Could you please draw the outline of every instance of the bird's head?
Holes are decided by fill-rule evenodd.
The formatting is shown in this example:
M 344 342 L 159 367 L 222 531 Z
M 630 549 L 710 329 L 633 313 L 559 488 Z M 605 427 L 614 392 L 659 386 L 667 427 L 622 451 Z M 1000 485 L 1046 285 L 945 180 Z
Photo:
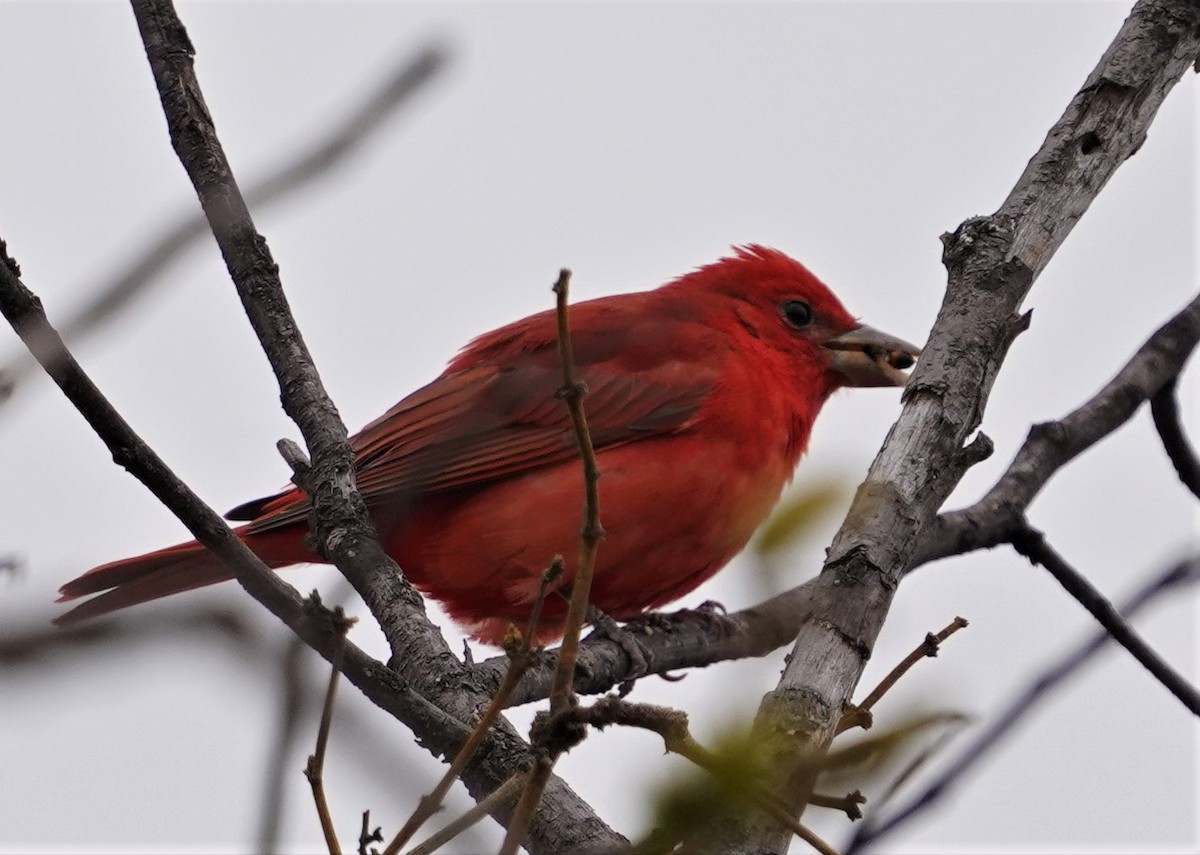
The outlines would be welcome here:
M 735 254 L 693 271 L 672 285 L 711 298 L 702 302 L 736 333 L 738 329 L 801 364 L 821 367 L 831 389 L 844 386 L 865 387 L 904 386 L 920 348 L 857 321 L 827 287 L 802 264 L 779 251 L 756 245 L 735 247 Z

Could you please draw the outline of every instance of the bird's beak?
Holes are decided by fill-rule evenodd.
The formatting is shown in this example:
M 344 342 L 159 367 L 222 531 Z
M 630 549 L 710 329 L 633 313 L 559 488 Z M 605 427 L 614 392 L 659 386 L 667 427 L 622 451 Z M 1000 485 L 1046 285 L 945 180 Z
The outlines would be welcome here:
M 921 352 L 916 346 L 867 326 L 863 325 L 849 332 L 826 341 L 823 346 L 829 350 L 832 369 L 845 377 L 846 385 L 858 387 L 874 387 L 905 386 L 909 376 L 904 372 L 912 366 Z

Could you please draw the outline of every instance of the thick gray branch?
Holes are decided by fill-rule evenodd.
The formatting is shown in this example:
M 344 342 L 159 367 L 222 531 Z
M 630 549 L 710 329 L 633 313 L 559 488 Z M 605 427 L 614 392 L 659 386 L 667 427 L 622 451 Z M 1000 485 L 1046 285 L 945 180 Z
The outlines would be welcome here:
M 425 614 L 422 599 L 379 546 L 354 479 L 354 459 L 345 428 L 323 385 L 291 313 L 265 239 L 258 234 L 219 141 L 192 66 L 194 50 L 170 0 L 133 0 L 132 4 L 164 110 L 172 144 L 192 182 L 248 316 L 279 382 L 284 409 L 300 428 L 313 461 L 309 491 L 313 501 L 313 533 L 318 551 L 334 562 L 362 596 L 386 635 L 392 651 L 391 670 L 353 648 L 347 648 L 344 671 L 373 701 L 400 717 L 434 754 L 452 755 L 470 732 L 470 723 L 488 699 L 465 687 L 465 670 Z M 530 831 L 531 848 L 537 853 L 613 846 L 623 842 L 559 779 L 546 788 L 546 802 Z M 505 721 L 493 728 L 462 778 L 475 798 L 483 798 L 532 761 L 528 747 Z M 421 703 L 395 705 L 396 692 L 418 697 Z M 507 820 L 507 808 L 497 808 L 498 819 Z
M 963 445 L 979 424 L 994 379 L 1012 340 L 1022 325 L 1017 312 L 1032 283 L 1117 168 L 1138 149 L 1164 96 L 1200 56 L 1200 6 L 1181 0 L 1141 0 L 995 215 L 969 220 L 945 240 L 944 258 L 949 274 L 946 295 L 923 356 L 906 391 L 904 407 L 871 468 L 830 551 L 817 585 L 831 595 L 829 608 L 811 616 L 801 630 L 778 687 L 763 698 L 758 723 L 778 765 L 778 789 L 799 813 L 813 785 L 804 754 L 827 744 L 840 713 L 849 702 L 888 611 L 895 588 L 911 560 L 925 528 L 963 474 Z M 748 820 L 734 823 L 721 849 L 734 852 L 784 852 L 790 837 L 771 824 Z

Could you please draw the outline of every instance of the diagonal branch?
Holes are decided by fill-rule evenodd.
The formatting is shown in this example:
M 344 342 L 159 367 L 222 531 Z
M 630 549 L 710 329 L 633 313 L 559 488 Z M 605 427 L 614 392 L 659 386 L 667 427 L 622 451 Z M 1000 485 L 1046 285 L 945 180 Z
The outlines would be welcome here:
M 307 607 L 295 590 L 273 573 L 230 530 L 223 519 L 197 497 L 136 434 L 98 390 L 46 321 L 39 301 L 18 279 L 0 240 L 0 312 L 38 356 L 53 379 L 105 443 L 113 457 L 152 492 L 186 526 L 193 536 L 221 559 L 242 586 L 331 664 L 338 644 L 338 632 L 326 613 Z M 471 734 L 470 722 L 487 697 L 464 687 L 471 685 L 460 664 L 447 650 L 443 661 L 453 664 L 452 670 L 429 671 L 439 678 L 440 687 L 414 684 L 347 641 L 344 650 L 343 674 L 376 705 L 407 725 L 422 744 L 435 755 L 452 756 Z M 569 819 L 560 826 L 536 822 L 531 830 L 535 853 L 612 848 L 624 841 L 602 823 L 588 806 L 558 778 L 552 778 L 544 798 Z M 510 769 L 524 769 L 530 762 L 529 747 L 504 720 L 490 732 L 477 761 L 464 771 L 463 781 L 479 800 L 511 778 Z M 500 820 L 507 818 L 506 805 L 497 804 Z M 442 677 L 462 676 L 462 683 Z
M 344 672 L 370 699 L 405 722 L 433 754 L 452 754 L 470 734 L 468 723 L 487 699 L 452 678 L 466 675 L 436 628 L 425 617 L 422 600 L 378 546 L 353 479 L 353 459 L 344 426 L 324 390 L 288 307 L 265 240 L 257 233 L 218 140 L 192 68 L 192 45 L 169 0 L 133 0 L 134 10 L 166 116 L 172 142 L 193 183 L 249 317 L 278 378 L 285 410 L 299 424 L 313 458 L 316 547 L 335 562 L 364 598 L 388 639 L 399 674 L 385 668 L 351 644 L 345 649 Z M 328 621 L 314 623 L 292 588 L 279 581 L 220 520 L 175 478 L 102 398 L 46 323 L 39 306 L 4 263 L 7 315 L 69 396 L 81 389 L 108 408 L 92 425 L 112 445 L 117 460 L 151 478 L 159 498 L 189 524 L 198 540 L 215 551 L 253 595 L 300 633 L 329 660 L 334 655 Z M 561 780 L 551 779 L 546 792 L 557 813 L 572 820 L 557 826 L 539 820 L 531 829 L 531 848 L 537 852 L 614 846 L 622 842 Z M 464 782 L 480 800 L 529 763 L 529 748 L 503 720 L 489 734 L 479 760 L 464 770 Z M 499 806 L 500 820 L 507 818 L 508 808 Z
M 1170 460 L 1181 481 L 1196 497 L 1200 499 L 1200 463 L 1184 432 L 1180 419 L 1178 401 L 1176 396 L 1178 375 L 1176 375 L 1157 392 L 1151 400 L 1151 411 L 1154 423 Z
M 904 806 L 882 820 L 870 813 L 846 849 L 846 855 L 862 851 L 870 844 L 893 832 L 936 803 L 976 767 L 993 748 L 1043 700 L 1105 647 L 1113 636 L 1106 630 L 1101 630 L 1075 649 L 1070 651 L 1048 668 L 999 713 L 963 752 L 939 774 L 937 778 Z M 1200 557 L 1193 557 L 1174 566 L 1147 584 L 1130 598 L 1120 610 L 1120 616 L 1127 622 L 1159 596 L 1200 581 Z
M 445 49 L 429 44 L 397 66 L 339 121 L 291 156 L 280 167 L 252 182 L 246 191 L 247 205 L 258 212 L 328 175 L 360 151 L 395 112 L 406 105 L 433 79 L 448 59 Z M 160 278 L 174 260 L 210 233 L 203 214 L 189 212 L 126 263 L 120 271 L 98 282 L 90 292 L 87 302 L 59 324 L 60 335 L 72 345 L 126 307 Z M 38 363 L 25 352 L 0 367 L 0 404 Z
M 903 410 L 870 469 L 829 552 L 818 585 L 836 594 L 831 608 L 812 616 L 802 627 L 777 688 L 765 696 L 759 710 L 758 731 L 774 755 L 778 790 L 798 814 L 812 790 L 813 778 L 801 758 L 825 746 L 862 673 L 904 571 L 910 565 L 924 531 L 965 470 L 964 444 L 981 421 L 989 392 L 1013 338 L 1024 326 L 1017 312 L 1034 281 L 1119 166 L 1143 145 L 1148 127 L 1166 95 L 1200 55 L 1200 5 L 1182 0 L 1141 0 L 995 215 L 968 220 L 944 240 L 944 259 L 949 275 L 944 301 L 926 347 L 905 392 Z M 724 852 L 784 852 L 789 838 L 773 824 L 750 819 L 732 824 L 730 835 L 716 845 Z
M 315 368 L 312 358 L 293 318 L 265 238 L 258 233 L 217 135 L 193 68 L 194 50 L 170 0 L 131 0 L 134 12 L 165 115 L 171 142 L 192 183 L 248 317 L 279 382 L 283 409 L 301 430 L 312 459 L 313 532 L 319 553 L 337 564 L 369 606 L 396 651 L 390 615 L 413 609 L 397 608 L 396 600 L 420 601 L 399 579 L 398 570 L 380 548 L 354 480 L 354 458 L 346 429 Z
M 1061 556 L 1046 540 L 1042 533 L 1026 525 L 1011 538 L 1013 547 L 1034 564 L 1043 566 L 1096 620 L 1101 626 L 1181 702 L 1195 715 L 1200 715 L 1200 693 L 1137 634 L 1105 597 Z
M 1152 334 L 1110 382 L 1084 404 L 1059 421 L 1035 425 L 1006 472 L 981 500 L 968 508 L 939 515 L 928 527 L 909 569 L 940 558 L 1006 543 L 1022 525 L 1025 510 L 1056 471 L 1128 421 L 1146 400 L 1159 400 L 1200 342 L 1200 295 Z M 1180 433 L 1183 450 L 1188 446 Z

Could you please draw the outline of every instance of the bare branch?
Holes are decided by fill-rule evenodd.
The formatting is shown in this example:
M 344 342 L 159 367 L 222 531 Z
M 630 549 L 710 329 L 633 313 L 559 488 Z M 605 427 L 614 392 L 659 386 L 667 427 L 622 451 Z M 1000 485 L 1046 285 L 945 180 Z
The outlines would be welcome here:
M 323 774 L 337 686 L 345 650 L 345 636 L 353 621 L 347 619 L 339 605 L 334 611 L 333 620 L 340 630 L 340 640 L 335 649 L 319 726 L 315 751 L 308 759 L 305 769 L 305 775 L 310 784 L 320 823 L 330 855 L 341 855 L 341 850 L 324 791 Z M 314 592 L 312 600 L 314 606 L 319 608 L 319 599 Z
M 847 849 L 846 855 L 862 851 L 870 844 L 893 832 L 939 801 L 970 772 L 974 770 L 986 755 L 993 749 L 1043 700 L 1105 647 L 1112 637 L 1108 630 L 1102 630 L 1062 657 L 1033 681 L 1011 701 L 957 758 L 929 785 L 903 807 L 881 820 L 870 814 L 855 835 Z M 1121 617 L 1128 622 L 1146 606 L 1166 593 L 1200 581 L 1200 555 L 1177 564 L 1151 581 L 1132 596 L 1120 610 Z
M 1034 281 L 1119 166 L 1139 148 L 1163 99 L 1200 54 L 1200 5 L 1182 0 L 1140 0 L 1097 66 L 1035 154 L 1009 196 L 993 216 L 969 220 L 944 239 L 949 280 L 943 306 L 904 395 L 904 405 L 830 549 L 818 586 L 838 593 L 831 608 L 814 616 L 802 627 L 778 687 L 763 699 L 757 723 L 764 742 L 777 747 L 778 789 L 798 814 L 812 791 L 813 776 L 798 765 L 798 758 L 826 745 L 856 685 L 887 614 L 895 590 L 928 525 L 965 470 L 962 448 L 982 419 L 988 395 L 1011 342 L 1025 324 L 1017 312 Z M 733 825 L 718 847 L 729 853 L 785 852 L 789 838 L 773 824 L 752 819 Z
M 317 550 L 339 567 L 364 599 L 395 649 L 395 618 L 419 609 L 420 597 L 400 579 L 398 569 L 379 546 L 354 479 L 354 459 L 345 426 L 323 386 L 311 356 L 292 315 L 265 238 L 258 233 L 217 136 L 193 68 L 193 48 L 170 0 L 132 0 L 132 5 L 164 111 L 173 146 L 192 183 L 251 324 L 279 383 L 283 408 L 301 430 L 312 459 L 313 532 Z
M 1006 543 L 1023 524 L 1025 510 L 1057 470 L 1128 421 L 1145 401 L 1158 399 L 1165 385 L 1178 375 L 1200 341 L 1200 295 L 1151 335 L 1110 382 L 1084 404 L 1059 421 L 1036 424 L 1005 473 L 981 500 L 968 508 L 939 515 L 928 528 L 912 560 L 910 570 L 934 560 L 980 548 L 989 548 Z M 1179 434 L 1182 444 L 1173 447 L 1186 450 L 1186 440 Z
M 516 798 L 528 779 L 528 773 L 518 773 L 457 819 L 447 825 L 418 845 L 412 848 L 406 855 L 431 855 L 464 831 L 501 806 Z
M 1044 566 L 1074 599 L 1083 605 L 1103 628 L 1195 715 L 1200 715 L 1200 693 L 1135 632 L 1106 598 L 1050 546 L 1041 532 L 1026 525 L 1011 538 L 1013 547 L 1034 564 Z
M 556 716 L 575 702 L 573 688 L 577 653 L 582 629 L 587 617 L 596 554 L 604 533 L 600 522 L 598 480 L 600 475 L 583 405 L 586 386 L 576 378 L 573 351 L 569 325 L 568 294 L 571 272 L 563 267 L 553 287 L 556 299 L 557 340 L 563 380 L 559 394 L 568 408 L 580 454 L 584 480 L 584 510 L 580 536 L 579 556 L 571 582 L 571 595 L 564 627 L 564 633 L 550 694 L 550 714 Z M 526 837 L 529 824 L 541 800 L 543 791 L 552 773 L 557 754 L 538 745 L 534 767 L 527 780 L 500 849 L 501 855 L 513 855 Z
M 131 0 L 167 120 L 173 146 L 192 181 L 244 307 L 279 382 L 284 409 L 299 426 L 312 458 L 313 530 L 318 551 L 332 561 L 352 583 L 385 633 L 392 651 L 391 665 L 401 673 L 388 673 L 354 647 L 346 647 L 346 673 L 373 701 L 389 710 L 398 708 L 396 693 L 421 699 L 418 707 L 406 707 L 401 717 L 432 752 L 454 754 L 472 730 L 464 724 L 487 699 L 466 688 L 465 671 L 424 611 L 423 599 L 379 546 L 354 479 L 354 461 L 344 425 L 323 387 L 289 308 L 265 240 L 257 232 L 219 142 L 192 67 L 193 47 L 169 0 Z M 536 823 L 530 832 L 534 851 L 557 851 L 615 845 L 623 839 L 605 826 L 587 805 L 556 778 L 552 787 L 558 813 L 574 818 L 567 824 Z M 486 761 L 469 765 L 463 776 L 469 790 L 480 800 L 528 764 L 528 749 L 504 721 L 488 734 Z
M 399 109 L 411 103 L 447 62 L 448 54 L 445 48 L 431 43 L 398 64 L 336 123 L 316 136 L 307 146 L 282 159 L 284 165 L 250 183 L 246 193 L 247 206 L 260 213 L 271 205 L 284 200 L 345 164 L 374 136 Z M 90 295 L 86 303 L 59 324 L 61 337 L 74 344 L 114 317 L 150 288 L 176 259 L 210 233 L 205 216 L 188 212 L 111 276 L 81 290 Z M 16 356 L 0 368 L 0 403 L 38 365 L 27 353 Z
M 648 655 L 654 673 L 659 674 L 747 657 L 766 655 L 791 641 L 814 608 L 814 582 L 810 581 L 747 609 L 724 616 L 717 622 L 701 611 L 687 609 L 671 614 L 657 615 L 654 622 L 636 625 L 637 643 Z M 600 694 L 641 675 L 626 649 L 617 641 L 602 635 L 592 634 L 581 643 L 576 660 L 575 691 L 582 694 Z M 532 663 L 508 700 L 509 705 L 519 705 L 547 698 L 557 666 L 557 651 L 549 651 Z M 498 656 L 473 666 L 472 671 L 484 685 L 498 686 L 507 667 L 507 657 Z
M 1181 481 L 1196 497 L 1200 499 L 1200 461 L 1184 433 L 1180 418 L 1176 394 L 1178 375 L 1169 380 L 1151 399 L 1151 411 L 1154 423 L 1169 457 Z
M 511 653 L 508 668 L 486 711 L 476 724 L 470 736 L 464 743 L 440 781 L 429 796 L 421 798 L 416 809 L 384 851 L 382 855 L 396 855 L 423 824 L 439 810 L 446 795 L 476 751 L 486 735 L 505 707 L 509 696 L 533 658 L 533 645 L 546 595 L 551 586 L 563 572 L 564 566 L 561 557 L 557 557 L 543 574 L 524 634 L 516 650 Z
M 861 703 L 852 706 L 844 713 L 835 729 L 835 735 L 855 726 L 867 729 L 872 725 L 872 709 L 886 693 L 918 662 L 924 658 L 936 657 L 940 648 L 940 644 L 956 632 L 968 626 L 968 621 L 957 616 L 953 621 L 937 634 L 927 633 L 926 638 L 875 687 Z

